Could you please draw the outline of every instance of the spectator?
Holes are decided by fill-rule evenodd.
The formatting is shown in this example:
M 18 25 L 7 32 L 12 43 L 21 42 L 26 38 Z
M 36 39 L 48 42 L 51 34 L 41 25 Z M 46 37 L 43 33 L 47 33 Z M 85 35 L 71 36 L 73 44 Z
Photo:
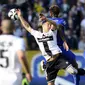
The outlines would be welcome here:
M 19 37 L 23 37 L 24 33 L 24 29 L 22 29 L 22 28 L 19 21 L 15 21 L 15 28 L 14 35 Z
M 81 22 L 81 23 L 80 26 L 81 24 L 81 29 L 85 29 L 85 17 Z
M 84 35 L 80 41 L 79 41 L 78 45 L 78 49 L 81 50 L 85 50 L 85 37 Z
M 68 21 L 68 25 L 69 29 L 73 30 L 71 31 L 75 30 L 73 28 L 73 22 L 72 17 L 72 13 L 73 12 L 69 11 Z
M 70 30 L 67 30 L 66 33 L 66 39 L 70 49 L 77 49 L 78 47 L 78 40 L 75 34 L 72 34 Z
M 49 8 L 49 4 L 50 0 L 43 0 L 43 8 L 44 6 L 47 12 Z
M 58 5 L 61 9 L 61 17 L 63 17 L 67 23 L 68 27 L 68 28 L 65 29 L 67 36 L 66 35 L 67 41 L 71 49 L 77 49 L 78 47 L 78 43 L 82 42 L 82 41 L 84 42 L 82 38 L 83 37 L 85 36 L 85 2 L 84 2 L 85 0 L 26 0 L 22 1 L 22 5 L 21 3 L 18 3 L 16 6 L 17 1 L 16 3 L 17 0 L 8 0 L 8 4 L 6 4 L 7 2 L 7 0 L 2 0 L 0 1 L 6 5 L 1 5 L 0 3 L 0 21 L 6 17 L 7 15 L 7 11 L 11 9 L 12 8 L 18 8 L 18 7 L 22 10 L 23 14 L 24 17 L 26 21 L 28 21 L 35 30 L 38 28 L 38 14 L 43 12 L 45 16 L 49 16 L 49 14 L 48 10 L 49 6 L 58 4 Z M 18 36 L 23 36 L 24 34 L 27 38 L 28 43 L 29 47 L 29 49 L 33 49 L 37 48 L 37 46 L 33 37 L 34 36 L 32 36 L 27 32 L 25 31 L 27 30 L 23 30 L 21 25 L 19 24 L 21 23 L 16 23 L 16 29 L 14 34 Z M 78 41 L 79 40 L 81 41 Z
M 70 7 L 68 3 L 67 4 L 67 0 L 63 0 L 63 3 L 61 7 L 63 15 L 63 17 L 66 21 L 66 23 L 68 19 L 68 15 Z
M 56 0 L 57 3 L 60 8 L 61 8 L 62 4 L 63 4 L 63 0 Z
M 16 4 L 16 0 L 8 0 L 8 5 L 7 3 L 6 7 L 8 10 L 9 12 L 9 10 L 14 8 L 18 8 L 18 6 Z
M 42 5 L 43 5 L 42 1 L 38 0 L 35 0 L 34 7 L 36 11 L 36 12 L 41 13 L 44 9 Z

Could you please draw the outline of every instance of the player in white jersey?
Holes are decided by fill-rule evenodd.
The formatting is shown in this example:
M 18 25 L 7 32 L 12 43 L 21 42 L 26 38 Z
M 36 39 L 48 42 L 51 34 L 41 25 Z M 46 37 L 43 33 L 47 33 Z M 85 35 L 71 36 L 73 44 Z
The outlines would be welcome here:
M 20 38 L 13 35 L 14 25 L 14 24 L 11 20 L 7 18 L 8 19 L 5 19 L 2 21 L 1 26 L 3 33 L 4 34 L 0 35 L 0 85 L 21 85 L 22 79 L 22 66 L 24 67 L 27 73 L 26 75 L 28 80 L 31 81 L 31 76 L 29 70 L 28 64 L 26 59 L 25 56 L 25 45 L 24 40 Z
M 60 69 L 64 69 L 68 71 L 69 73 L 73 74 L 77 73 L 77 70 L 74 68 L 72 66 L 65 58 L 62 54 L 62 52 L 60 48 L 58 47 L 57 42 L 56 36 L 58 28 L 62 26 L 61 25 L 57 25 L 50 20 L 43 21 L 45 20 L 41 17 L 43 16 L 40 16 L 41 21 L 45 24 L 42 24 L 42 28 L 43 32 L 40 32 L 32 29 L 28 23 L 26 22 L 22 16 L 21 11 L 19 10 L 17 10 L 17 13 L 20 20 L 25 29 L 31 33 L 34 37 L 35 38 L 37 43 L 39 46 L 40 50 L 42 53 L 42 54 L 45 58 L 47 62 L 46 65 L 46 69 L 47 77 L 48 85 L 54 85 L 54 81 L 56 77 L 58 72 Z M 54 25 L 54 29 L 52 30 L 49 28 L 53 25 L 50 24 L 53 24 Z

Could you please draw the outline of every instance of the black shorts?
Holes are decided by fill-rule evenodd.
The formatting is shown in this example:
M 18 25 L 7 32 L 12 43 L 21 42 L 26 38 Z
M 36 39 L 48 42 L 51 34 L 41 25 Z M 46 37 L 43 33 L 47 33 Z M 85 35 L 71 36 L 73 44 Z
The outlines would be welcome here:
M 66 69 L 70 64 L 61 53 L 55 60 L 51 61 L 46 63 L 46 77 L 48 82 L 54 81 L 56 77 L 59 70 L 62 69 Z

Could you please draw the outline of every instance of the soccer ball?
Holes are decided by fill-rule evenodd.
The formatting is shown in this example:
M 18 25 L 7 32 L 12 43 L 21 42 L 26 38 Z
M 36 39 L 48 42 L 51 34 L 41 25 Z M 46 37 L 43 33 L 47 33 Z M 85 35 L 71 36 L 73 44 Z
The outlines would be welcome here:
M 17 9 L 11 9 L 8 13 L 8 17 L 9 17 L 13 20 L 18 20 L 18 16 L 16 10 Z

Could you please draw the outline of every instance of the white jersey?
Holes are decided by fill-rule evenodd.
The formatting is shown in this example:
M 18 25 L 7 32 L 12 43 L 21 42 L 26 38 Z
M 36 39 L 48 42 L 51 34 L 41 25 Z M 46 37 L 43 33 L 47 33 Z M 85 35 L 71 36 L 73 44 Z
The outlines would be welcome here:
M 18 58 L 17 53 L 17 51 L 21 50 L 25 51 L 25 47 L 24 40 L 20 38 L 16 37 L 12 35 L 0 35 L 0 85 L 21 85 L 22 76 L 20 75 L 22 75 L 21 70 L 22 70 L 21 65 Z
M 42 33 L 38 31 L 32 29 L 31 32 L 31 34 L 35 37 L 37 44 L 38 44 L 43 56 L 44 56 L 47 61 L 50 57 L 59 53 L 62 53 L 61 49 L 59 48 L 57 44 L 57 40 L 56 36 L 57 34 L 57 30 L 54 31 L 50 30 L 48 30 L 50 31 L 46 33 Z

